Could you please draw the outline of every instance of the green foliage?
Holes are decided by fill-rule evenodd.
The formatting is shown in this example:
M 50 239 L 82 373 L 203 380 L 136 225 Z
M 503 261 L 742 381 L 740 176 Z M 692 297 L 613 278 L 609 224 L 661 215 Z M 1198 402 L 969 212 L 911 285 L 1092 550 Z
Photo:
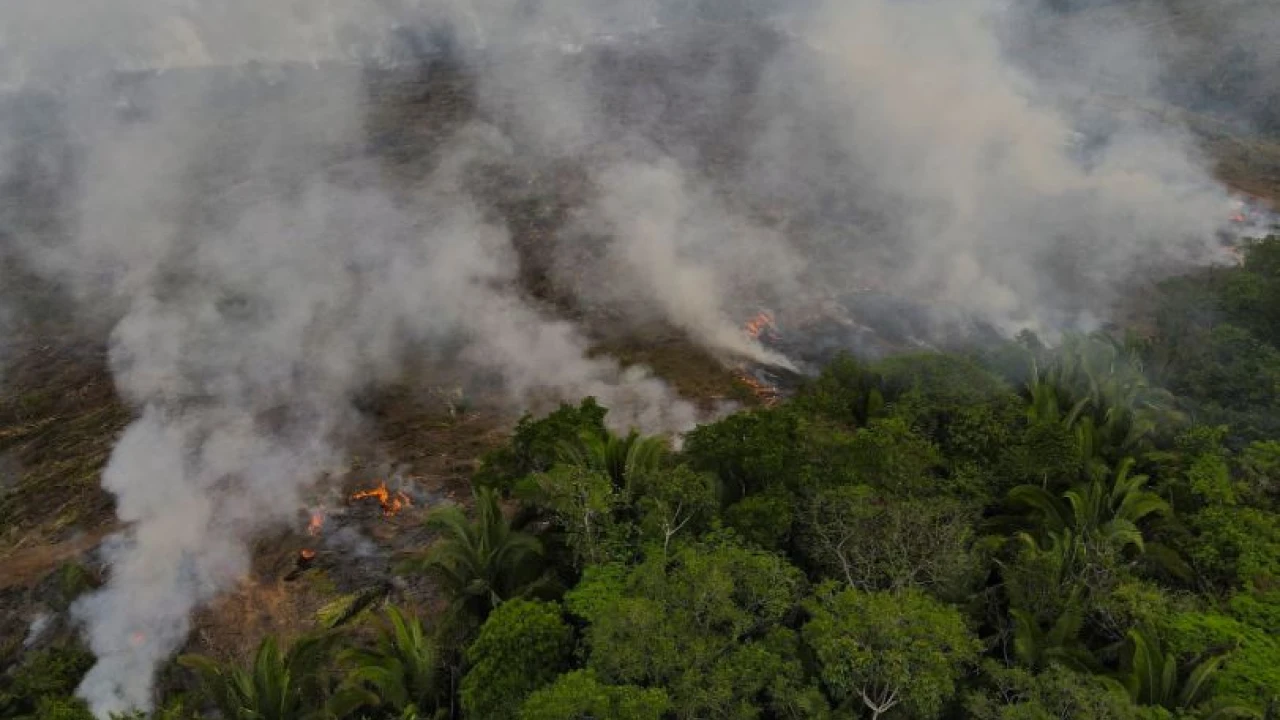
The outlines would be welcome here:
M 1223 324 L 1215 327 L 1207 333 L 1195 354 L 1185 359 L 1173 387 L 1175 391 L 1195 398 L 1225 398 L 1233 405 L 1249 407 L 1269 407 L 1280 389 L 1280 351 L 1270 344 L 1261 341 L 1246 329 L 1231 324 Z
M 1226 657 L 1220 655 L 1204 658 L 1185 668 L 1180 668 L 1176 655 L 1166 652 L 1156 634 L 1145 628 L 1133 628 L 1128 635 L 1129 642 L 1121 676 L 1131 698 L 1138 704 L 1160 706 L 1172 711 L 1187 711 L 1204 703 L 1213 694 L 1215 677 Z
M 259 646 L 248 669 L 221 663 L 200 655 L 185 655 L 178 662 L 195 673 L 205 696 L 227 720 L 307 720 L 325 718 L 328 712 L 329 682 L 327 668 L 336 635 L 328 633 L 304 636 L 293 643 L 288 650 L 282 650 L 274 637 L 266 637 Z
M 1034 670 L 1041 670 L 1055 664 L 1078 670 L 1088 670 L 1096 667 L 1095 659 L 1081 640 L 1080 635 L 1085 619 L 1085 609 L 1082 602 L 1080 588 L 1076 587 L 1064 603 L 1063 610 L 1044 628 L 1034 613 L 1018 608 L 1011 608 L 1010 613 L 1014 626 L 1013 654 L 1021 664 Z
M 933 470 L 940 465 L 942 458 L 935 447 L 925 438 L 913 430 L 903 418 L 874 420 L 865 428 L 855 433 L 849 446 L 849 467 L 854 481 L 899 494 L 920 496 L 938 494 L 941 489 Z
M 1115 462 L 1126 456 L 1150 450 L 1156 431 L 1163 426 L 1171 426 L 1181 421 L 1181 414 L 1176 410 L 1173 395 L 1151 384 L 1143 371 L 1141 358 L 1136 347 L 1102 334 L 1084 336 L 1068 334 L 1042 368 L 1034 367 L 1028 386 L 1028 420 L 1032 423 L 1057 423 L 1075 432 L 1081 456 L 1086 463 L 1097 461 Z
M 965 700 L 966 716 L 978 720 L 1061 720 L 1071 718 L 1098 720 L 1155 720 L 1168 715 L 1134 705 L 1122 685 L 1104 677 L 1070 670 L 1054 663 L 1038 674 L 1022 668 L 1008 668 L 994 661 L 987 661 L 983 663 L 984 689 L 968 693 Z
M 643 437 L 634 431 L 623 438 L 606 431 L 602 434 L 593 428 L 581 433 L 575 442 L 561 442 L 558 447 L 558 463 L 605 476 L 624 497 L 631 494 L 633 485 L 658 472 L 661 468 L 668 448 L 665 439 L 658 437 Z
M 799 524 L 801 554 L 826 576 L 842 578 L 850 587 L 865 590 L 899 590 L 911 587 L 922 587 L 942 596 L 962 598 L 973 590 L 982 564 L 974 548 L 976 508 L 950 498 L 900 499 L 862 485 L 831 488 L 816 493 L 805 505 Z
M 406 567 L 427 572 L 436 579 L 455 604 L 455 609 L 476 620 L 482 619 L 504 600 L 520 596 L 533 588 L 541 576 L 541 544 L 532 536 L 514 529 L 502 512 L 496 491 L 479 487 L 475 493 L 475 521 L 469 520 L 458 506 L 434 510 L 427 519 L 428 527 L 442 534 L 422 555 L 406 563 Z
M 1003 381 L 969 359 L 942 354 L 900 356 L 883 361 L 876 368 L 883 378 L 885 393 L 894 416 L 904 419 L 908 424 L 939 447 L 946 458 L 961 461 L 977 461 L 984 464 L 994 463 L 1010 441 L 1010 423 L 1017 417 L 1019 408 L 1017 397 Z
M 34 720 L 93 720 L 94 717 L 83 702 L 77 699 L 54 697 L 40 697 L 36 702 L 36 708 L 34 714 L 29 716 Z
M 680 465 L 671 470 L 647 473 L 638 483 L 640 499 L 637 504 L 641 515 L 640 524 L 646 538 L 661 545 L 665 553 L 674 538 L 693 536 L 706 527 L 714 516 L 717 506 L 713 476 L 694 471 L 686 465 Z
M 870 710 L 873 718 L 900 706 L 912 718 L 936 718 L 955 690 L 955 684 L 970 663 L 974 662 L 981 647 L 966 627 L 961 613 L 915 590 L 892 593 L 870 593 L 827 585 L 820 587 L 807 606 L 813 618 L 803 627 L 803 636 L 819 664 L 821 681 L 831 699 L 845 708 L 860 703 Z
M 1241 593 L 1232 597 L 1229 603 L 1231 614 L 1242 622 L 1280 637 L 1280 590 L 1272 590 L 1264 592 Z
M 1167 387 L 1184 398 L 1184 404 L 1194 409 L 1202 422 L 1230 423 L 1232 443 L 1237 448 L 1254 440 L 1274 440 L 1280 433 L 1280 423 L 1275 412 L 1280 395 L 1280 314 L 1276 301 L 1280 296 L 1280 276 L 1273 258 L 1280 250 L 1280 236 L 1247 245 L 1243 267 L 1211 271 L 1166 282 L 1162 287 L 1162 305 L 1157 314 L 1159 333 L 1149 342 L 1146 354 L 1155 362 Z
M 1227 702 L 1261 709 L 1271 702 L 1280 701 L 1280 641 L 1274 634 L 1227 616 L 1214 613 L 1182 612 L 1164 618 L 1161 627 L 1165 653 L 1182 658 L 1222 658 L 1214 678 L 1213 692 L 1218 698 Z
M 1257 503 L 1275 509 L 1280 498 L 1280 441 L 1261 441 L 1252 443 L 1246 447 L 1239 460 L 1242 477 L 1242 482 L 1249 497 Z
M 660 720 L 668 710 L 670 701 L 662 689 L 646 689 L 633 686 L 613 686 L 602 684 L 591 670 L 577 670 L 561 676 L 551 685 L 533 692 L 522 704 L 519 715 L 520 720 Z
M 770 636 L 771 631 L 784 632 L 780 625 L 798 601 L 802 582 L 799 572 L 775 554 L 744 548 L 724 537 L 693 545 L 682 545 L 666 556 L 656 552 L 631 570 L 618 566 L 588 571 L 579 585 L 565 597 L 569 610 L 586 621 L 587 666 L 602 682 L 666 688 L 672 703 L 672 714 L 679 718 L 724 717 L 757 717 L 763 697 L 770 697 L 778 679 L 794 675 L 794 662 L 778 652 L 779 640 Z
M 64 642 L 29 654 L 5 676 L 0 676 L 0 718 L 13 718 L 45 713 L 37 707 L 43 702 L 47 704 L 50 711 L 69 712 L 78 705 L 68 699 L 93 663 L 93 657 L 84 646 L 76 642 Z
M 872 419 L 884 417 L 886 410 L 883 391 L 884 379 L 848 354 L 841 354 L 825 367 L 819 377 L 807 384 L 800 392 L 795 402 L 802 410 L 854 427 L 866 426 Z
M 783 407 L 737 413 L 719 422 L 699 427 L 686 436 L 683 456 L 692 469 L 712 473 L 719 479 L 723 502 L 731 504 L 749 495 L 761 493 L 794 493 L 826 484 L 843 484 L 855 481 L 854 473 L 865 460 L 855 456 L 854 440 L 856 435 L 824 418 L 810 417 L 789 407 Z
M 1007 502 L 1012 506 L 1025 509 L 1031 518 L 1034 534 L 1042 538 L 1065 537 L 1068 532 L 1085 542 L 1087 548 L 1100 547 L 1121 551 L 1131 547 L 1141 551 L 1145 549 L 1145 541 L 1139 523 L 1149 516 L 1170 512 L 1168 504 L 1157 495 L 1145 489 L 1148 478 L 1144 475 L 1130 473 L 1135 463 L 1132 458 L 1124 458 L 1110 477 L 1101 477 L 1097 474 L 1087 482 L 1081 483 L 1057 497 L 1041 487 L 1030 485 L 1019 486 L 1010 491 Z
M 530 693 L 551 682 L 566 665 L 572 650 L 572 630 L 562 619 L 559 604 L 517 599 L 501 604 L 486 620 L 474 642 L 467 648 L 466 657 L 469 667 L 462 680 L 460 694 L 462 707 L 469 717 L 497 720 L 516 717 L 521 701 Z
M 339 654 L 339 660 L 348 669 L 343 682 L 344 700 L 351 706 L 369 704 L 398 713 L 412 712 L 422 717 L 429 717 L 434 712 L 448 707 L 442 682 L 442 665 L 439 648 L 426 634 L 420 622 L 395 606 L 387 606 L 373 649 L 349 648 Z
M 625 501 L 625 497 L 607 474 L 578 465 L 560 464 L 548 471 L 531 477 L 519 487 L 519 496 L 550 513 L 565 532 L 568 543 L 573 550 L 579 566 L 605 561 L 610 551 L 608 546 L 616 531 L 614 512 Z
M 1269 587 L 1280 577 L 1280 515 L 1252 507 L 1210 506 L 1193 516 L 1190 522 L 1197 534 L 1189 553 L 1191 562 L 1201 576 L 1221 587 Z
M 745 540 L 765 549 L 780 550 L 787 544 L 791 534 L 795 515 L 794 499 L 783 492 L 748 496 L 726 509 L 723 515 L 724 524 L 732 529 Z
M 607 411 L 592 398 L 586 398 L 576 407 L 564 403 L 558 409 L 540 420 L 527 415 L 521 419 L 514 430 L 510 444 L 486 454 L 473 482 L 480 486 L 506 490 L 529 474 L 548 471 L 560 457 L 566 444 L 579 442 L 584 438 L 603 438 L 608 435 L 603 422 Z
M 1065 487 L 1078 480 L 1085 464 L 1080 439 L 1072 428 L 1062 423 L 1037 421 L 1027 424 L 1007 449 L 998 466 L 1000 473 L 1015 482 L 1055 488 Z M 995 492 L 1007 493 L 1011 486 L 991 488 Z

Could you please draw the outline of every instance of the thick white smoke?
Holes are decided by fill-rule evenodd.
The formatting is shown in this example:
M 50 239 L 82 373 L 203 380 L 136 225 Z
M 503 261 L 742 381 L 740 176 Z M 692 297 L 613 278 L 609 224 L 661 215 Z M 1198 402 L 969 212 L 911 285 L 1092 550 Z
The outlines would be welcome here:
M 1040 78 L 1011 62 L 997 32 L 1005 8 L 989 0 L 950 2 L 861 0 L 827 4 L 791 26 L 798 42 L 773 65 L 758 107 L 762 126 L 748 180 L 765 196 L 807 194 L 794 200 L 801 207 L 843 192 L 849 206 L 846 230 L 808 250 L 813 266 L 829 274 L 875 272 L 881 285 L 945 308 L 976 314 L 1007 329 L 1053 330 L 1089 322 L 1090 314 L 1105 311 L 1114 291 L 1140 269 L 1208 260 L 1216 253 L 1214 231 L 1223 225 L 1227 199 L 1183 134 L 1132 118 L 1108 116 L 1109 126 L 1090 125 L 1089 109 L 1070 104 L 1072 67 L 1087 75 L 1089 65 L 1074 54 L 1058 55 L 1057 78 Z M 1130 36 L 1129 53 L 1143 54 L 1140 36 Z
M 598 396 L 617 423 L 653 430 L 685 430 L 697 419 L 693 409 L 647 372 L 590 355 L 587 331 L 531 303 L 520 291 L 520 256 L 509 231 L 469 181 L 478 168 L 577 165 L 586 179 L 576 210 L 542 247 L 553 275 L 585 307 L 606 306 L 629 327 L 659 319 L 715 353 L 784 363 L 738 332 L 738 313 L 759 297 L 786 305 L 873 284 L 1003 326 L 1053 329 L 1087 324 L 1134 271 L 1201 261 L 1214 251 L 1213 232 L 1227 216 L 1225 197 L 1185 136 L 1100 107 L 1085 93 L 1101 45 L 1075 33 L 1048 52 L 1016 43 L 1039 24 L 993 0 L 829 0 L 788 4 L 767 48 L 724 21 L 726 3 L 477 0 L 365 7 L 336 0 L 201 2 L 55 0 L 0 9 L 0 66 L 6 83 L 74 87 L 62 100 L 74 168 L 57 210 L 63 232 L 12 234 L 26 265 L 67 288 L 89 319 L 110 327 L 111 365 L 121 394 L 139 410 L 103 474 L 130 529 L 107 546 L 110 582 L 75 606 L 98 660 L 80 690 L 97 715 L 151 704 L 153 670 L 185 642 L 190 611 L 236 582 L 249 568 L 246 539 L 295 513 L 302 489 L 341 459 L 345 438 L 357 422 L 350 398 L 364 388 L 446 360 L 497 376 L 516 407 L 542 397 Z M 404 49 L 390 31 L 406 23 L 450 27 L 473 74 L 479 116 L 461 125 L 407 183 L 366 153 L 367 99 L 358 69 L 331 60 L 387 61 Z M 1144 33 L 1112 32 L 1101 42 L 1133 92 L 1155 88 L 1159 65 Z M 675 39 L 646 46 L 647 61 L 602 73 L 591 47 L 606 42 L 625 57 L 628 31 L 650 29 Z M 243 72 L 192 68 L 250 62 L 303 61 L 269 81 Z M 136 82 L 137 98 L 117 103 L 122 79 L 106 70 L 159 67 L 167 71 Z

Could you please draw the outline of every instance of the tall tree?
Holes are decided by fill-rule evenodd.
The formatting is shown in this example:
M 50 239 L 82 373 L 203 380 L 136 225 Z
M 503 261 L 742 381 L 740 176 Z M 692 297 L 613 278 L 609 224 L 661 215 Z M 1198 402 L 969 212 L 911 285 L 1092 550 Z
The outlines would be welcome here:
M 486 620 L 474 642 L 467 648 L 466 656 L 469 668 L 463 678 L 460 689 L 461 705 L 468 717 L 496 720 L 515 718 L 523 698 L 531 692 L 552 681 L 563 669 L 572 651 L 572 629 L 562 620 L 559 604 L 518 599 L 503 604 Z
M 654 551 L 639 567 L 613 565 L 588 568 L 581 583 L 565 597 L 569 611 L 586 621 L 587 666 L 602 683 L 667 688 L 671 702 L 671 715 L 682 719 L 755 717 L 779 697 L 779 688 L 790 687 L 799 671 L 792 652 L 782 651 L 790 631 L 782 625 L 799 598 L 802 576 L 778 555 L 741 547 L 728 538 L 713 538 L 697 543 L 676 545 L 669 555 Z
M 655 688 L 649 689 L 632 686 L 614 686 L 602 684 L 591 670 L 577 670 L 561 676 L 552 684 L 534 692 L 523 703 L 519 715 L 520 720 L 660 720 L 671 705 L 664 690 Z
M 976 658 L 981 648 L 959 612 L 914 589 L 896 593 L 879 592 L 869 593 L 828 584 L 819 588 L 807 606 L 813 618 L 801 630 L 805 641 L 811 647 L 819 665 L 822 682 L 834 702 L 845 708 L 861 702 L 874 719 L 898 707 L 914 718 L 936 718 L 947 699 L 954 695 L 956 681 Z

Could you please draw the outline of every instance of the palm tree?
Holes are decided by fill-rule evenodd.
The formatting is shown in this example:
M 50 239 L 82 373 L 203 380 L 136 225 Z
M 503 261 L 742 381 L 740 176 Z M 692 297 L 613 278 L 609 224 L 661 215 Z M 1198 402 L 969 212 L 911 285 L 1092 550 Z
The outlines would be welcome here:
M 625 436 L 619 436 L 612 433 L 583 432 L 576 442 L 562 442 L 558 448 L 559 462 L 608 476 L 615 487 L 629 496 L 636 481 L 660 468 L 668 448 L 665 438 L 654 436 L 642 436 L 634 431 Z
M 496 492 L 490 488 L 479 488 L 474 491 L 476 519 L 472 521 L 456 506 L 435 510 L 428 517 L 426 526 L 443 534 L 425 552 L 407 562 L 409 568 L 428 572 L 435 576 L 454 601 L 455 609 L 470 614 L 475 621 L 483 620 L 493 608 L 505 600 L 525 594 L 536 585 L 541 575 L 542 545 L 534 536 L 514 529 L 502 512 Z
M 1145 376 L 1137 348 L 1119 342 L 1104 334 L 1099 333 L 1088 336 L 1067 335 L 1053 360 L 1043 372 L 1034 361 L 1028 388 L 1028 420 L 1032 422 L 1058 422 L 1074 430 L 1086 422 L 1090 424 L 1086 457 L 1133 452 L 1145 446 L 1158 426 L 1181 417 L 1174 407 L 1172 394 L 1150 385 Z
M 336 634 L 324 633 L 305 636 L 297 641 L 286 651 L 281 650 L 274 637 L 266 637 L 259 646 L 251 666 L 247 669 L 218 662 L 200 655 L 185 655 L 178 662 L 196 672 L 203 691 L 226 720 L 316 720 L 327 717 L 328 677 L 324 672 Z
M 1083 671 L 1093 670 L 1097 661 L 1080 640 L 1079 635 L 1084 623 L 1084 606 L 1080 598 L 1081 594 L 1080 587 L 1076 586 L 1072 590 L 1060 615 L 1046 629 L 1041 627 L 1034 614 L 1017 608 L 1009 610 L 1014 622 L 1014 652 L 1019 661 L 1033 670 L 1040 670 L 1055 662 L 1072 669 Z
M 1126 457 L 1107 481 L 1098 472 L 1091 479 L 1079 484 L 1058 497 L 1036 485 L 1024 485 L 1013 488 L 1006 497 L 1010 504 L 1025 508 L 1036 517 L 1042 535 L 1062 534 L 1069 530 L 1088 543 L 1098 542 L 1121 551 L 1132 546 L 1140 552 L 1146 548 L 1138 522 L 1151 515 L 1167 513 L 1170 508 L 1162 498 L 1145 488 L 1148 476 L 1130 473 L 1136 461 Z
M 352 705 L 376 705 L 402 715 L 411 714 L 416 717 L 448 717 L 448 707 L 441 707 L 441 680 L 442 660 L 436 643 L 426 635 L 420 622 L 394 606 L 388 606 L 374 648 L 370 650 L 354 648 L 339 653 L 339 659 L 352 669 L 346 678 L 342 694 L 347 695 Z
M 1163 649 L 1158 635 L 1146 629 L 1136 628 L 1128 632 L 1129 645 L 1120 679 L 1136 704 L 1159 706 L 1175 712 L 1199 708 L 1205 713 L 1197 716 L 1214 720 L 1230 717 L 1257 717 L 1259 713 L 1249 708 L 1222 702 L 1212 702 L 1213 679 L 1228 657 L 1223 653 L 1197 659 L 1183 668 L 1178 668 L 1177 657 Z

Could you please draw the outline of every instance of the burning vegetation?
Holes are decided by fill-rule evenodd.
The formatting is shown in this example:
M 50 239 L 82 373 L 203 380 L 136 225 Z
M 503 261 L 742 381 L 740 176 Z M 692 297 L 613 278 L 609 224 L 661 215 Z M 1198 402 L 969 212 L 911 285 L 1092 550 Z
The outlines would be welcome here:
M 748 388 L 764 407 L 771 407 L 777 404 L 781 399 L 780 391 L 776 386 L 763 380 L 749 367 L 740 367 L 733 371 L 735 378 Z M 755 341 L 767 344 L 778 340 L 777 327 L 772 313 L 767 310 L 761 310 L 744 324 L 743 328 L 746 334 Z
M 381 481 L 377 487 L 367 490 L 359 491 L 351 495 L 349 499 L 353 502 L 368 499 L 376 499 L 380 506 L 385 517 L 393 517 L 406 507 L 412 507 L 412 500 L 403 492 L 389 490 L 385 481 Z
M 744 329 L 749 336 L 754 340 L 763 342 L 771 339 L 776 336 L 776 325 L 772 313 L 766 310 L 762 310 L 744 324 Z
M 312 512 L 307 529 L 307 534 L 314 537 L 320 535 L 324 522 L 324 516 L 322 511 L 317 510 Z

